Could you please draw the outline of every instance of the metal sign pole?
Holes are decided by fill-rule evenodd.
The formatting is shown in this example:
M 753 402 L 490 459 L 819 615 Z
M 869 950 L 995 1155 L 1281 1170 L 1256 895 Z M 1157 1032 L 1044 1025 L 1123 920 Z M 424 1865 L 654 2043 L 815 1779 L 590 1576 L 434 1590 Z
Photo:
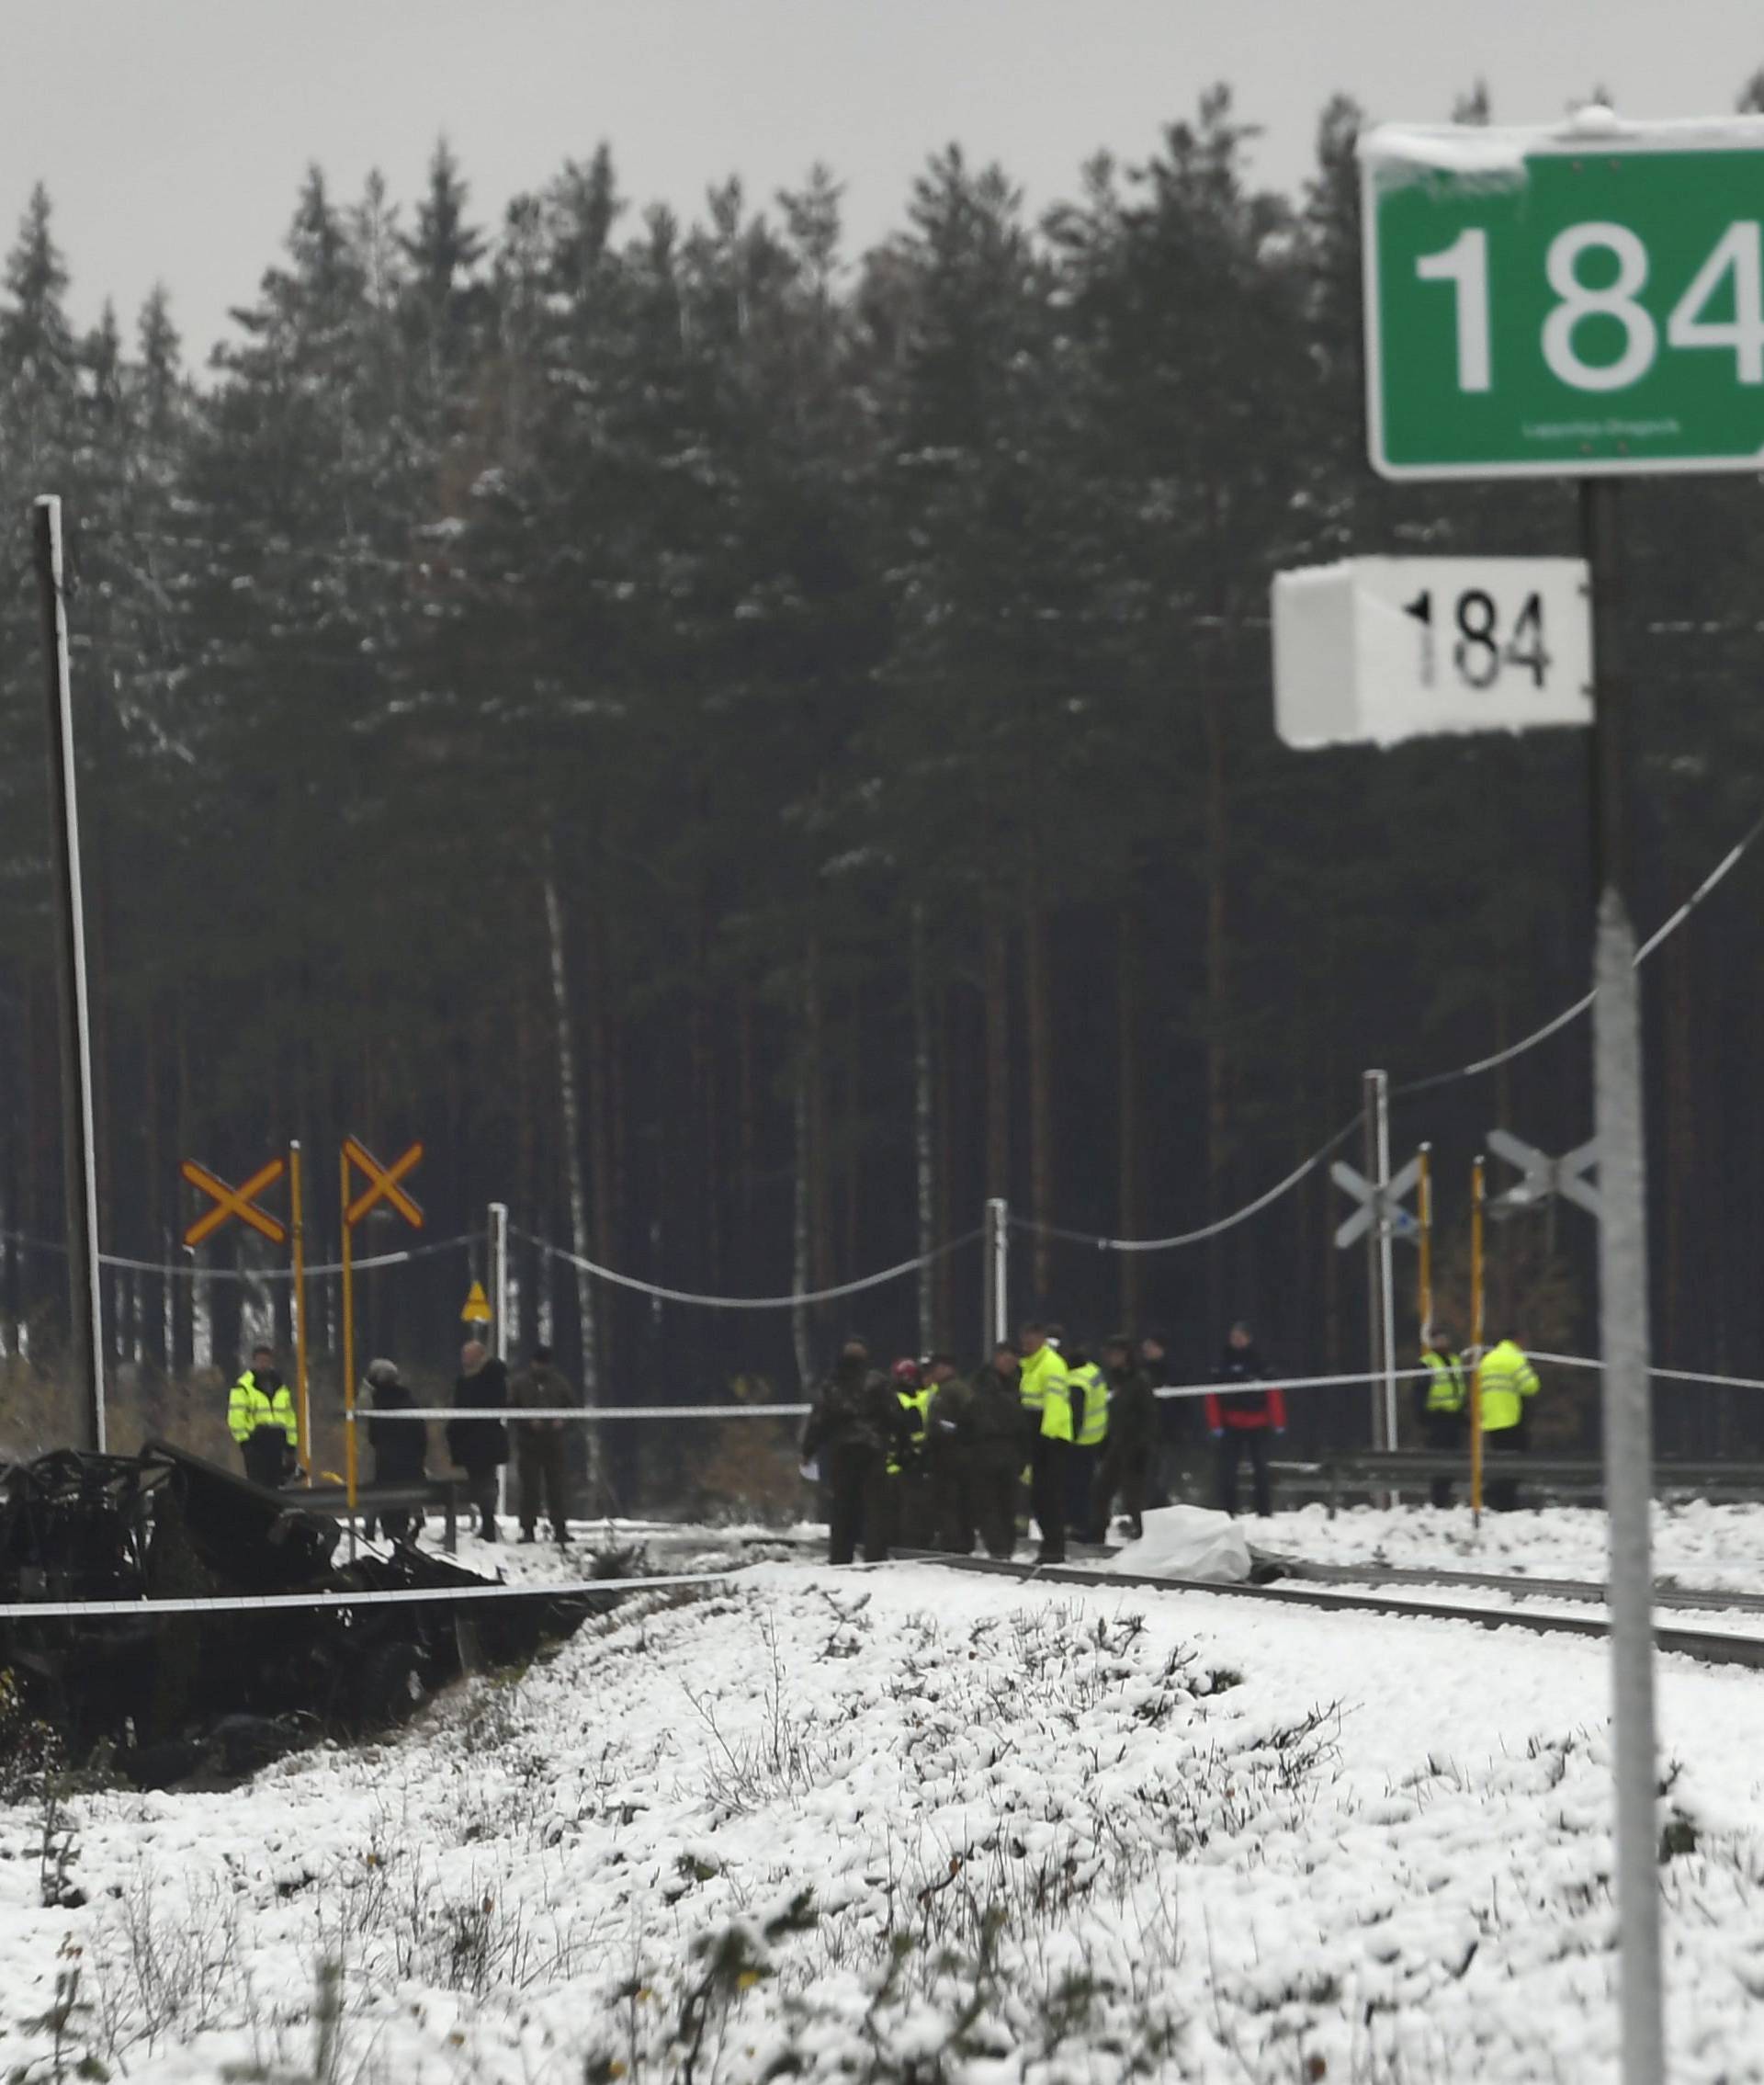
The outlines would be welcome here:
M 69 1361 L 87 1399 L 89 1445 L 101 1454 L 107 1445 L 104 1396 L 104 1335 L 99 1250 L 90 1014 L 80 851 L 77 776 L 68 651 L 61 500 L 50 494 L 33 503 L 34 538 L 46 671 L 49 771 L 56 898 L 56 967 L 60 1016 L 65 1230 L 69 1274 Z
M 496 1202 L 490 1205 L 491 1259 L 493 1352 L 495 1358 L 507 1362 L 509 1348 L 508 1212 L 506 1204 Z
M 1376 1072 L 1379 1182 L 1385 1194 L 1378 1219 L 1381 1318 L 1380 1349 L 1383 1362 L 1383 1393 L 1385 1444 L 1394 1451 L 1398 1445 L 1396 1362 L 1395 1347 L 1395 1292 L 1393 1253 L 1393 1208 L 1387 1072 Z
M 1389 1449 L 1396 1445 L 1385 1433 L 1383 1340 L 1385 1321 L 1381 1242 L 1385 1227 L 1377 1196 L 1388 1184 L 1387 1135 L 1380 1137 L 1384 1111 L 1378 1090 L 1385 1074 L 1369 1070 L 1363 1074 L 1363 1157 L 1366 1179 L 1374 1189 L 1374 1219 L 1366 1230 L 1372 1444 L 1374 1449 Z
M 1480 1154 L 1474 1160 L 1472 1187 L 1471 1282 L 1471 1345 L 1473 1363 L 1469 1394 L 1470 1492 L 1474 1528 L 1480 1528 L 1483 1477 L 1482 1393 L 1482 1362 L 1486 1338 L 1486 1279 L 1484 1244 L 1486 1186 L 1486 1162 Z
M 1418 1301 L 1419 1336 L 1424 1343 L 1431 1337 L 1433 1312 L 1432 1273 L 1432 1236 L 1433 1223 L 1431 1144 L 1423 1142 L 1419 1152 L 1419 1172 L 1418 1186 L 1419 1249 L 1419 1261 Z
M 1592 582 L 1595 640 L 1592 769 L 1595 929 L 1594 1084 L 1603 1215 L 1599 1242 L 1613 1707 L 1616 1864 L 1620 1954 L 1621 2066 L 1624 2085 L 1659 2085 L 1665 2075 L 1657 1817 L 1657 1766 L 1655 1721 L 1650 1508 L 1652 1460 L 1644 1117 L 1635 943 L 1626 907 L 1623 610 L 1620 489 L 1616 480 L 1588 480 L 1582 485 L 1582 526 Z

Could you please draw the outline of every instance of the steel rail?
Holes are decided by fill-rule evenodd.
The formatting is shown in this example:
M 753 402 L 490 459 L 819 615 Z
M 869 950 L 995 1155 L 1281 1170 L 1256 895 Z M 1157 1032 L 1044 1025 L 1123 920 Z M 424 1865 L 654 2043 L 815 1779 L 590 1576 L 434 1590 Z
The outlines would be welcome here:
M 1408 1620 L 1467 1623 L 1485 1628 L 1513 1627 L 1531 1634 L 1573 1636 L 1596 1641 L 1608 1640 L 1611 1626 L 1603 1615 L 1549 1615 L 1478 1604 L 1407 1602 L 1363 1592 L 1317 1585 L 1226 1583 L 1080 1569 L 1068 1564 L 1023 1567 L 1003 1560 L 910 1552 L 911 1560 L 972 1573 L 1098 1590 L 1126 1589 L 1206 1595 L 1314 1611 L 1360 1613 Z M 1729 1664 L 1764 1671 L 1764 1638 L 1669 1626 L 1655 1629 L 1656 1649 L 1710 1664 Z

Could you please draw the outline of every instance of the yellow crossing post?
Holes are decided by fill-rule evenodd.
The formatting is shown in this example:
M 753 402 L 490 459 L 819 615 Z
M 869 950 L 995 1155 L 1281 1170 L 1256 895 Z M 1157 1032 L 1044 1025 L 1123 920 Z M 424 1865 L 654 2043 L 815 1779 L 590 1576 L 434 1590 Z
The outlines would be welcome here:
M 349 1218 L 350 1188 L 350 1160 L 346 1146 L 340 1156 L 341 1199 L 340 1205 L 342 1314 L 342 1352 L 345 1420 L 345 1491 L 352 1555 L 356 1539 L 356 1512 L 357 1483 L 357 1445 L 356 1420 L 356 1378 L 354 1364 L 354 1320 L 352 1226 Z
M 308 1363 L 308 1325 L 306 1306 L 301 1150 L 300 1140 L 294 1139 L 289 1144 L 290 1223 L 293 1314 L 296 1352 L 298 1446 L 300 1460 L 307 1480 L 311 1483 L 315 1456 L 311 1437 Z

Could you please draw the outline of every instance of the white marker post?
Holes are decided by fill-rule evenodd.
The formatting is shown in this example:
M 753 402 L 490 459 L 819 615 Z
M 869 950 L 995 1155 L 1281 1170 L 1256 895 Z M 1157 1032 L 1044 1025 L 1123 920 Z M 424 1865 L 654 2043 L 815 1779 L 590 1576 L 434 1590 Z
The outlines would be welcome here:
M 48 754 L 56 900 L 56 967 L 60 1011 L 65 1229 L 69 1271 L 69 1354 L 74 1374 L 85 1389 L 90 1412 L 89 1444 L 101 1454 L 107 1445 L 104 1381 L 104 1346 L 89 997 L 80 849 L 77 771 L 69 663 L 61 499 L 46 494 L 34 503 L 35 551 L 47 677 Z
M 984 1278 L 985 1338 L 989 1360 L 991 1347 L 1009 1339 L 1009 1206 L 1003 1197 L 993 1197 L 986 1204 L 986 1226 Z

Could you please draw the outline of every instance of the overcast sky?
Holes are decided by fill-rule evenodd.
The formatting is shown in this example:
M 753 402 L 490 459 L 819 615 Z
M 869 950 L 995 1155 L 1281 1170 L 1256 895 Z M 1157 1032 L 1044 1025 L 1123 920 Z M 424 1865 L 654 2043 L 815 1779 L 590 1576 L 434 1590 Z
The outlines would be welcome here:
M 1265 126 L 1256 162 L 1262 180 L 1291 188 L 1305 177 L 1318 109 L 1332 90 L 1350 90 L 1378 118 L 1439 119 L 1478 75 L 1489 80 L 1498 120 L 1550 120 L 1599 81 L 1636 118 L 1721 113 L 1764 60 L 1764 0 L 4 0 L 0 108 L 0 221 L 15 220 L 37 177 L 50 187 L 83 321 L 109 292 L 128 317 L 155 278 L 169 284 L 187 347 L 203 355 L 276 254 L 306 164 L 316 158 L 346 198 L 378 165 L 406 201 L 417 192 L 435 137 L 445 130 L 462 159 L 480 220 L 496 221 L 508 198 L 609 139 L 627 194 L 695 212 L 707 184 L 735 171 L 762 198 L 824 158 L 844 182 L 854 248 L 897 222 L 912 170 L 949 139 L 1005 164 L 1037 207 L 1072 187 L 1076 167 L 1099 146 L 1133 161 L 1216 79 L 1232 84 L 1245 117 Z

